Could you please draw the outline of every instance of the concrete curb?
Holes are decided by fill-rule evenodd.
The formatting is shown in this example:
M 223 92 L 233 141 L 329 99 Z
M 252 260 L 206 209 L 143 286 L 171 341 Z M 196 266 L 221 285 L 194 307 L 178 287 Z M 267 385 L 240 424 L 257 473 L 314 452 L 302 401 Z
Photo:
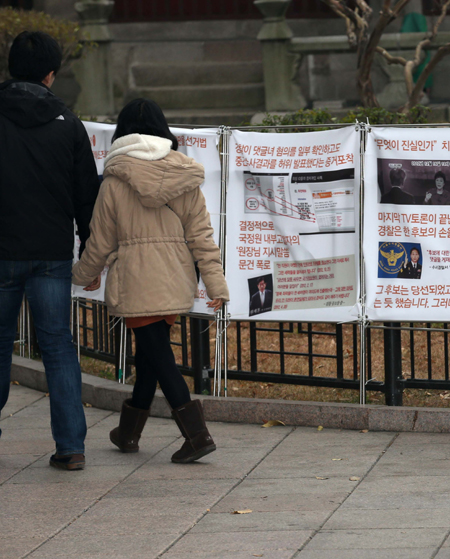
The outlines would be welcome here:
M 409 432 L 450 432 L 450 409 L 430 408 L 393 407 L 373 405 L 361 406 L 357 404 L 346 404 L 260 399 L 253 399 L 229 397 L 220 399 L 209 396 L 195 396 L 202 401 L 206 420 L 213 421 L 261 424 L 270 419 L 282 420 L 286 425 L 303 426 L 322 426 L 328 428 L 380 431 Z M 123 400 L 130 396 L 133 386 L 118 384 L 117 382 L 82 373 L 82 401 L 97 408 L 120 412 Z M 13 356 L 11 379 L 23 385 L 47 393 L 47 385 L 44 368 L 41 362 Z M 152 404 L 150 416 L 171 418 L 170 409 L 159 389 Z

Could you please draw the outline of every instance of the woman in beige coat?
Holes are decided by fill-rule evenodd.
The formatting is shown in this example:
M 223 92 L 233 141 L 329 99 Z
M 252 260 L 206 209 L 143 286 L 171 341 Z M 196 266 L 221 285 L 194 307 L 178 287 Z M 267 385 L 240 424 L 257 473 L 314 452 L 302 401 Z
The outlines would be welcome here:
M 200 164 L 177 151 L 178 142 L 169 129 L 162 111 L 154 101 L 138 99 L 127 104 L 119 115 L 112 146 L 105 163 L 104 178 L 90 225 L 91 233 L 80 261 L 73 268 L 73 282 L 90 290 L 98 289 L 98 277 L 105 265 L 109 266 L 105 296 L 110 315 L 126 317 L 127 326 L 133 329 L 136 342 L 136 380 L 132 397 L 123 403 L 119 426 L 111 431 L 110 440 L 123 452 L 138 452 L 138 444 L 158 382 L 172 409 L 172 414 L 185 440 L 181 449 L 172 456 L 172 461 L 180 463 L 192 462 L 215 450 L 216 446 L 206 427 L 199 399 L 191 401 L 187 385 L 176 365 L 170 342 L 169 331 L 178 314 L 189 312 L 197 292 L 196 261 L 211 301 L 207 305 L 217 311 L 229 297 L 218 248 L 213 239 L 213 230 L 200 186 L 204 179 L 204 169 Z

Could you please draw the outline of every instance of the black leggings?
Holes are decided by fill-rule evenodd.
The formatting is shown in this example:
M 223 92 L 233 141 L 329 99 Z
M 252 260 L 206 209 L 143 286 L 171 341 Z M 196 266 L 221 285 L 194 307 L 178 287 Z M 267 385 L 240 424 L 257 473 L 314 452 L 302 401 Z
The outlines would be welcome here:
M 165 319 L 142 327 L 132 329 L 135 335 L 136 345 L 135 365 L 136 369 L 136 380 L 133 392 L 131 406 L 145 410 L 149 409 L 155 393 L 158 382 L 169 404 L 172 408 L 177 408 L 190 401 L 190 395 L 188 387 L 176 364 L 169 337 L 170 328 Z

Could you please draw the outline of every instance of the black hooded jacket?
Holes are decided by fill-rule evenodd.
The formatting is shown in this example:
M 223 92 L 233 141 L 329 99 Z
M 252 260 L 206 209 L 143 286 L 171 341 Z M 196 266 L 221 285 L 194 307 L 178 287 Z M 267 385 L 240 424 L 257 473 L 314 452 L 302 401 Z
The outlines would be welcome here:
M 11 80 L 0 84 L 0 260 L 71 260 L 73 256 L 74 236 L 74 217 L 83 248 L 89 234 L 89 224 L 99 188 L 99 180 L 87 132 L 79 119 L 42 83 Z

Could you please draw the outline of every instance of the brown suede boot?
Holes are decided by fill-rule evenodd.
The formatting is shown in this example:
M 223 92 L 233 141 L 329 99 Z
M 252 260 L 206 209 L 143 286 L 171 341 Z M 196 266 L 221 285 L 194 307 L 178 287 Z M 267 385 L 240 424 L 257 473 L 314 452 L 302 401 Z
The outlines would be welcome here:
M 135 408 L 130 405 L 132 400 L 128 399 L 123 402 L 119 424 L 120 425 L 110 432 L 110 441 L 119 448 L 122 453 L 134 453 L 139 451 L 138 442 L 146 422 L 149 415 L 149 410 L 144 410 Z
M 177 463 L 190 463 L 216 450 L 216 446 L 206 426 L 203 413 L 203 409 L 200 400 L 193 400 L 184 405 L 172 410 L 172 415 L 176 422 L 182 434 L 186 439 L 181 449 L 172 456 L 171 461 Z

